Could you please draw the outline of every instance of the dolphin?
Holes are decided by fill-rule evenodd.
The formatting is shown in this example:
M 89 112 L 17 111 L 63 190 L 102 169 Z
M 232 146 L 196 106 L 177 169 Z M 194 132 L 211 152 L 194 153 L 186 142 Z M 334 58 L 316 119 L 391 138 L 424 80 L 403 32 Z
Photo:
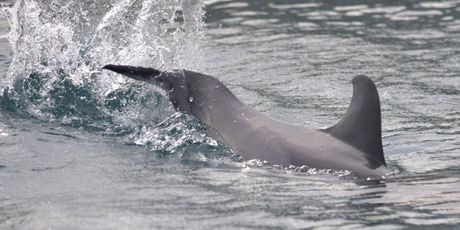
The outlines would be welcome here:
M 107 65 L 102 68 L 107 69 L 134 79 L 157 85 L 168 92 L 170 100 L 176 110 L 194 116 L 206 125 L 211 136 L 220 141 L 235 153 L 247 160 L 256 159 L 283 166 L 306 166 L 318 169 L 347 170 L 360 177 L 367 178 L 376 178 L 392 173 L 386 165 L 382 146 L 381 129 L 381 116 L 379 96 L 375 85 L 371 79 L 363 75 L 359 75 L 353 78 L 353 94 L 349 108 L 342 119 L 334 126 L 324 129 L 313 129 L 295 126 L 275 120 L 241 102 L 220 80 L 204 74 L 187 70 L 161 71 L 151 68 L 138 67 L 119 65 Z

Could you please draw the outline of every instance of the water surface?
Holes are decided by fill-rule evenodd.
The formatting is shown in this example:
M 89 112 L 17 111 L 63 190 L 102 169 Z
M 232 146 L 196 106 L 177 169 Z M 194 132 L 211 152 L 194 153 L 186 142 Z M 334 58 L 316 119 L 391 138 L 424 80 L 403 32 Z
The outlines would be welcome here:
M 11 229 L 240 229 L 405 229 L 458 229 L 460 219 L 460 1 L 354 1 L 347 3 L 340 1 L 153 1 L 49 1 L 19 0 L 15 2 L 3 1 L 0 25 L 0 72 L 1 76 L 0 113 L 0 228 Z M 332 172 L 294 168 L 280 169 L 255 160 L 247 161 L 239 159 L 207 134 L 203 125 L 187 115 L 175 113 L 162 91 L 100 70 L 101 66 L 108 63 L 153 66 L 161 69 L 184 68 L 205 72 L 222 80 L 242 101 L 272 117 L 292 124 L 318 128 L 332 125 L 341 118 L 347 107 L 352 93 L 351 80 L 354 75 L 366 74 L 375 81 L 381 97 L 384 152 L 389 166 L 396 174 L 379 181 L 366 181 Z

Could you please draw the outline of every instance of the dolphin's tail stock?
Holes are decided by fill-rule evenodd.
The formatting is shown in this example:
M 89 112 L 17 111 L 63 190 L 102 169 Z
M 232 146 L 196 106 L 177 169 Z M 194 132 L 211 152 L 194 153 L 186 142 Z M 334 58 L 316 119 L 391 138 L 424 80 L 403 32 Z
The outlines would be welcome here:
M 133 79 L 142 81 L 146 81 L 148 82 L 154 80 L 153 78 L 157 76 L 161 75 L 162 72 L 158 70 L 152 68 L 138 67 L 122 65 L 116 65 L 108 64 L 110 65 L 106 65 L 101 69 L 107 69 L 126 76 Z

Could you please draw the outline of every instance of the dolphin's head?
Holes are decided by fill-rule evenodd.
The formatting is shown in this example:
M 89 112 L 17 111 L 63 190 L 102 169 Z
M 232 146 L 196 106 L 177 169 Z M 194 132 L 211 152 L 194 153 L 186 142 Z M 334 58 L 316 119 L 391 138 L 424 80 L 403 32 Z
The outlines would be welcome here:
M 160 86 L 160 87 L 168 92 L 171 101 L 176 109 L 180 111 L 186 112 L 190 112 L 189 91 L 184 71 L 163 72 L 152 68 L 138 67 L 119 65 L 107 65 L 102 68 L 107 69 L 126 76 L 133 79 L 141 81 Z
M 110 65 L 105 65 L 102 69 L 110 70 L 128 77 L 137 80 L 156 85 L 158 85 L 165 90 L 171 90 L 176 87 L 177 88 L 181 88 L 185 82 L 185 76 L 184 72 L 179 70 L 171 72 L 162 71 L 155 69 L 151 68 L 139 67 L 120 65 L 114 65 L 108 64 Z

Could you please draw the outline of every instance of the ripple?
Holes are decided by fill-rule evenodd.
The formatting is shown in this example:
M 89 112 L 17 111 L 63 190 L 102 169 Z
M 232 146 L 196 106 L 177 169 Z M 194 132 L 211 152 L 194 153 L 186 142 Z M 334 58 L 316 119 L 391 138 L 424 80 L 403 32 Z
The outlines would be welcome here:
M 249 6 L 249 4 L 245 2 L 231 2 L 225 3 L 227 2 L 222 3 L 218 2 L 220 4 L 215 4 L 213 7 L 216 9 L 229 9 L 240 8 L 244 8 Z
M 349 5 L 345 6 L 338 6 L 334 7 L 334 10 L 337 11 L 360 11 L 366 9 L 368 9 L 368 6 L 366 5 Z
M 420 2 L 419 4 L 422 8 L 437 9 L 441 9 L 452 8 L 458 5 L 459 4 L 458 1 L 452 1 L 434 2 L 435 1 L 431 2 L 427 1 L 428 2 Z
M 311 2 L 313 3 L 307 3 L 289 4 L 281 4 L 269 3 L 268 6 L 275 9 L 288 10 L 296 9 L 315 8 L 322 6 L 322 4 L 320 3 L 315 3 Z
M 87 228 L 261 228 L 298 229 L 347 228 L 351 229 L 456 228 L 459 223 L 460 188 L 458 107 L 459 85 L 459 38 L 458 1 L 369 2 L 349 3 L 338 1 L 304 3 L 297 1 L 210 1 L 206 1 L 208 27 L 206 32 L 186 33 L 200 28 L 200 23 L 187 27 L 182 24 L 188 12 L 199 18 L 200 12 L 177 10 L 178 2 L 134 1 L 131 7 L 124 7 L 129 1 L 120 1 L 105 8 L 87 8 L 87 1 L 69 2 L 70 12 L 57 8 L 36 22 L 49 22 L 47 26 L 26 27 L 34 39 L 24 39 L 22 49 L 13 48 L 26 62 L 12 62 L 19 71 L 30 65 L 30 70 L 8 76 L 23 82 L 12 86 L 14 94 L 2 93 L 0 121 L 10 125 L 0 126 L 1 131 L 10 135 L 0 137 L 0 190 L 7 195 L 0 198 L 0 228 L 65 228 L 72 225 Z M 332 125 L 345 113 L 352 93 L 351 78 L 358 74 L 367 74 L 376 82 L 381 98 L 385 155 L 390 167 L 401 171 L 382 180 L 359 181 L 343 172 L 320 171 L 306 167 L 279 167 L 255 160 L 242 161 L 209 136 L 204 127 L 190 117 L 173 113 L 166 96 L 151 86 L 138 84 L 123 78 L 100 74 L 97 63 L 111 62 L 152 65 L 168 68 L 169 59 L 175 65 L 201 69 L 223 80 L 241 100 L 277 119 L 293 124 L 317 127 Z M 71 65 L 53 69 L 61 56 L 67 54 Z M 38 47 L 51 52 L 20 52 Z M 165 54 L 146 56 L 145 61 L 137 58 L 160 51 Z M 32 14 L 20 19 L 25 21 L 37 18 Z M 161 26 L 147 26 L 156 21 L 162 21 Z M 32 114 L 19 119 L 21 111 Z M 84 128 L 95 124 L 99 131 Z M 21 10 L 33 13 L 29 5 Z M 203 62 L 197 48 L 205 53 Z M 201 38 L 209 42 L 199 47 Z M 34 60 L 49 60 L 48 65 Z M 70 17 L 85 12 L 86 16 Z M 7 51 L 0 58 L 8 59 Z

